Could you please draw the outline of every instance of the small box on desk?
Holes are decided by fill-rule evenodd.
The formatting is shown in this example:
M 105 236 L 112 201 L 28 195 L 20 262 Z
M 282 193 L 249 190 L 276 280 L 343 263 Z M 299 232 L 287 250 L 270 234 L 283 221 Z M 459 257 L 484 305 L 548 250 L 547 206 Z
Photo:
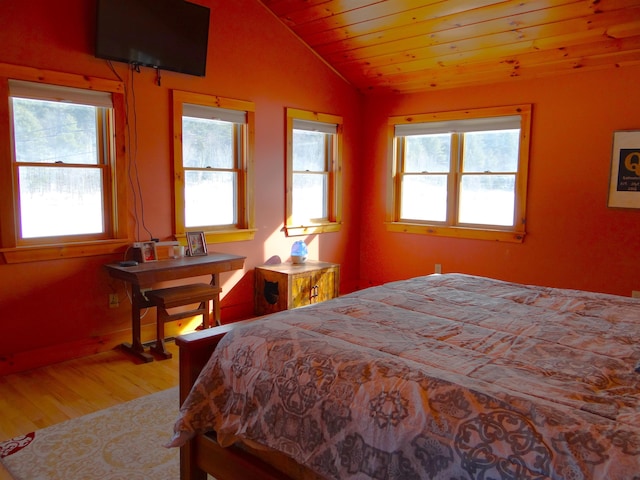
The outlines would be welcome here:
M 176 250 L 173 248 L 180 245 L 178 241 L 165 241 L 161 242 L 150 241 L 146 242 L 133 242 L 134 260 L 141 262 L 145 262 L 164 260 L 171 258 L 176 258 Z

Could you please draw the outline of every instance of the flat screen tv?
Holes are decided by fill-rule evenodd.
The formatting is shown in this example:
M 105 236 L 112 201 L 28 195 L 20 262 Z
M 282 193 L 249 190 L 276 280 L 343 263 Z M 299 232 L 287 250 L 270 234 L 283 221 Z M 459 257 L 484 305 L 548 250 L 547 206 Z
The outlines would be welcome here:
M 180 0 L 97 0 L 96 57 L 129 63 L 138 66 L 145 66 L 199 76 L 205 76 L 207 55 L 210 8 Z

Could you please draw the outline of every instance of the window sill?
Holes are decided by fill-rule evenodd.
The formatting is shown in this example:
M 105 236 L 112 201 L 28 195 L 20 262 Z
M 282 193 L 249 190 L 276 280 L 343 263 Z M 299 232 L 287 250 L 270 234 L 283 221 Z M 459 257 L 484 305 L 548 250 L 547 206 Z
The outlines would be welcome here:
M 204 231 L 207 244 L 222 243 L 253 240 L 257 229 L 239 229 L 235 230 L 206 231 Z M 175 235 L 177 240 L 181 240 L 181 244 L 186 245 L 186 234 L 183 233 Z
M 325 223 L 327 224 L 322 224 L 303 226 L 285 226 L 284 229 L 287 237 L 298 236 L 313 234 L 332 232 L 340 231 L 341 227 L 341 223 Z
M 524 242 L 525 232 L 506 231 L 463 227 L 455 227 L 393 222 L 391 223 L 386 223 L 387 231 L 396 232 L 418 234 L 447 237 L 486 240 L 503 242 L 520 243 Z
M 5 264 L 12 264 L 51 260 L 113 254 L 122 252 L 124 247 L 130 246 L 131 241 L 128 239 L 118 239 L 116 240 L 110 240 L 90 242 L 85 242 L 74 244 L 57 244 L 17 247 L 0 249 L 0 253 L 3 259 Z

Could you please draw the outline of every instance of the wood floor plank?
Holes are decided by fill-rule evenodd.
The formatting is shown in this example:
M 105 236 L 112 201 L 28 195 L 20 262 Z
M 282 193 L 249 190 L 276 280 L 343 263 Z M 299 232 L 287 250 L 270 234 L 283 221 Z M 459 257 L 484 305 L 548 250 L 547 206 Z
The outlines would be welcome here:
M 168 342 L 166 347 L 173 355 L 172 359 L 141 363 L 119 349 L 15 374 L 0 377 L 0 441 L 24 434 L 146 395 L 170 388 L 178 385 L 178 350 L 174 343 Z

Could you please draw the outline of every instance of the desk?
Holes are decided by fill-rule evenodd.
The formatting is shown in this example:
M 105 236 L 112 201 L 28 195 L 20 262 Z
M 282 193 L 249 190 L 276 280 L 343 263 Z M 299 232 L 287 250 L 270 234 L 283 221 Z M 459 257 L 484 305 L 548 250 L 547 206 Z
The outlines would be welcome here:
M 127 282 L 131 285 L 132 309 L 131 317 L 132 325 L 132 344 L 124 343 L 121 347 L 146 362 L 153 361 L 153 356 L 145 352 L 141 339 L 141 310 L 152 306 L 140 290 L 143 288 L 147 288 L 156 283 L 206 275 L 211 275 L 211 285 L 220 286 L 219 276 L 220 272 L 226 272 L 243 268 L 245 257 L 235 255 L 219 253 L 210 253 L 205 256 L 184 257 L 140 264 L 133 266 L 122 266 L 118 263 L 104 265 L 111 277 Z M 214 319 L 217 324 L 220 319 L 220 307 L 217 301 L 214 310 Z

